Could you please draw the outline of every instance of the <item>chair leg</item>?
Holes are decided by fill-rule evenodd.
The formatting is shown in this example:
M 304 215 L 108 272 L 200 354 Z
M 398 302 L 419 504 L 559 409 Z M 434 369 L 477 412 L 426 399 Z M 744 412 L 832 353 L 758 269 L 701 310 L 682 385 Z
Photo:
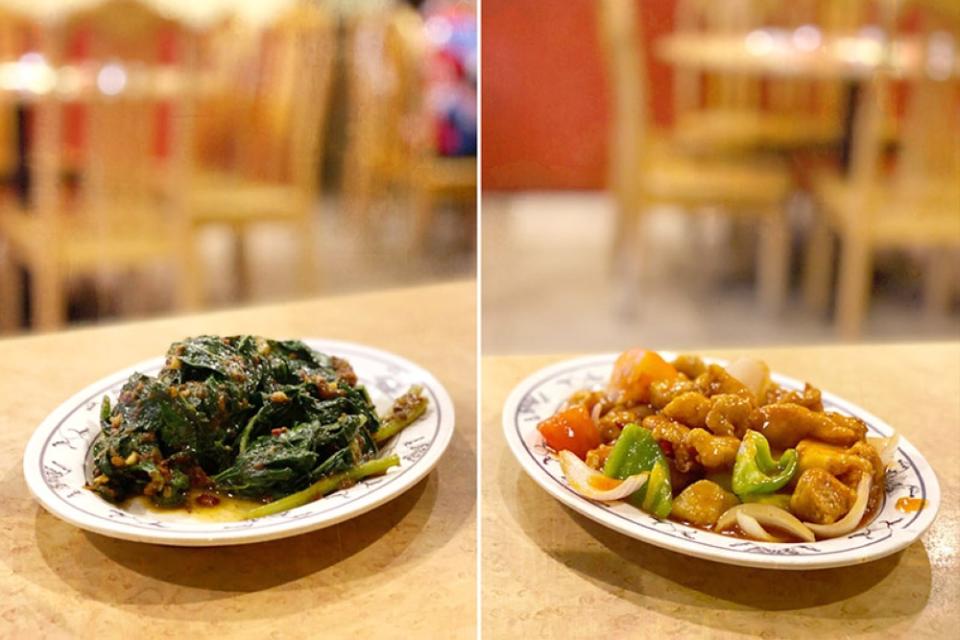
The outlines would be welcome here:
M 52 331 L 61 328 L 64 322 L 66 303 L 64 292 L 64 286 L 59 267 L 54 260 L 40 259 L 35 262 L 32 270 L 33 278 L 31 298 L 34 315 L 34 327 L 40 331 Z
M 760 302 L 765 309 L 774 313 L 782 310 L 786 299 L 789 271 L 789 254 L 790 248 L 788 227 L 786 217 L 783 211 L 777 210 L 768 213 L 761 221 L 757 270 L 757 283 Z
M 954 274 L 958 273 L 958 254 L 947 249 L 934 249 L 930 251 L 925 280 L 924 303 L 926 313 L 932 317 L 943 316 L 948 312 L 953 292 Z
M 870 293 L 870 279 L 872 271 L 871 253 L 870 246 L 864 238 L 854 236 L 843 238 L 837 298 L 836 323 L 841 337 L 854 340 L 860 336 Z
M 417 187 L 414 189 L 413 200 L 414 228 L 413 233 L 413 249 L 419 253 L 423 253 L 426 248 L 430 230 L 434 216 L 435 205 L 436 205 L 434 196 L 427 188 Z
M 20 274 L 17 265 L 13 259 L 11 250 L 7 247 L 0 247 L 0 332 L 7 333 L 16 331 L 20 328 L 22 320 L 22 284 Z
M 315 229 L 316 225 L 315 220 L 316 212 L 308 209 L 302 217 L 297 227 L 300 245 L 300 262 L 299 267 L 300 293 L 310 294 L 316 291 L 319 272 L 319 266 L 317 260 L 316 236 Z
M 641 204 L 634 208 L 622 212 L 614 240 L 613 272 L 612 276 L 619 292 L 615 295 L 614 305 L 616 312 L 622 319 L 629 320 L 635 318 L 640 310 L 641 293 L 645 276 L 649 277 L 652 272 L 649 258 L 650 254 L 648 238 L 644 232 L 644 212 L 648 209 Z
M 803 295 L 806 306 L 816 313 L 821 314 L 825 313 L 829 304 L 830 295 L 833 255 L 833 242 L 828 224 L 817 216 L 812 225 L 807 243 L 806 256 L 804 269 Z
M 199 250 L 197 239 L 196 228 L 190 225 L 182 225 L 179 240 L 176 244 L 178 249 L 174 266 L 174 278 L 175 284 L 174 303 L 180 312 L 194 311 L 202 307 L 203 299 L 204 274 L 198 254 Z
M 234 274 L 236 286 L 236 298 L 241 301 L 245 301 L 249 298 L 250 290 L 250 276 L 248 264 L 245 233 L 245 229 L 242 225 L 238 225 L 233 228 L 235 244 L 234 247 Z
M 346 176 L 343 191 L 345 195 L 345 208 L 352 223 L 365 234 L 369 233 L 371 226 L 370 216 L 372 203 L 373 181 L 372 172 L 368 169 L 354 173 L 348 172 Z
M 622 270 L 625 264 L 627 247 L 634 239 L 634 233 L 637 227 L 638 214 L 636 209 L 629 204 L 626 197 L 620 196 L 615 198 L 614 226 L 609 261 L 609 267 L 612 275 L 617 276 Z

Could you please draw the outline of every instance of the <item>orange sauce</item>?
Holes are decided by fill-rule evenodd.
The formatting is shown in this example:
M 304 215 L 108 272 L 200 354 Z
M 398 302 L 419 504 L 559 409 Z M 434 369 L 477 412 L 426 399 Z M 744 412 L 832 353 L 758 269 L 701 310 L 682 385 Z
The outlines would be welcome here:
M 916 512 L 923 508 L 926 504 L 926 500 L 919 498 L 900 497 L 895 504 L 896 509 L 905 513 L 911 513 Z
M 600 475 L 592 475 L 588 477 L 588 484 L 593 488 L 602 491 L 610 490 L 616 488 L 621 482 L 620 480 Z
M 212 522 L 233 522 L 246 519 L 246 513 L 255 508 L 262 506 L 262 502 L 235 497 L 211 491 L 202 491 L 198 489 L 190 489 L 185 506 L 169 508 L 155 506 L 150 500 L 143 496 L 137 496 L 129 500 L 126 506 L 133 512 L 148 512 L 176 519 L 191 519 Z M 216 496 L 217 504 L 210 506 L 205 506 L 196 499 L 203 494 L 211 494 Z

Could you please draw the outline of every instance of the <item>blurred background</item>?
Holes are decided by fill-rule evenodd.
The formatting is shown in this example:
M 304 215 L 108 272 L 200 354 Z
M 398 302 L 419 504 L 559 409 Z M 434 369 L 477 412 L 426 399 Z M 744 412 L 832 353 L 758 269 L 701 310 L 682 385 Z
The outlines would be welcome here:
M 672 347 L 828 342 L 840 340 L 929 340 L 960 337 L 960 7 L 956 0 L 660 0 L 484 0 L 482 8 L 483 347 L 486 353 L 621 350 L 629 346 Z
M 477 28 L 473 1 L 315 0 L 0 0 L 0 333 L 58 329 L 67 325 L 403 285 L 475 274 L 477 108 Z

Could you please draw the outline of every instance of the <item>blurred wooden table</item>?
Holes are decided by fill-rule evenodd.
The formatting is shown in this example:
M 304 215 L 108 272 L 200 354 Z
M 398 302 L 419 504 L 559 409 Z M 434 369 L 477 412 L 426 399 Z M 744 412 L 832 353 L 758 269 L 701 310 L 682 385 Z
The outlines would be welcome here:
M 566 509 L 528 478 L 504 443 L 500 410 L 509 391 L 524 377 L 559 357 L 500 357 L 483 359 L 482 553 L 483 633 L 490 638 L 754 637 L 773 638 L 870 637 L 953 638 L 960 623 L 960 373 L 960 343 L 929 344 L 792 348 L 708 352 L 719 357 L 749 353 L 765 359 L 774 370 L 804 379 L 855 402 L 889 422 L 919 448 L 937 472 L 943 494 L 940 514 L 921 542 L 894 556 L 861 566 L 806 572 L 781 572 L 734 567 L 687 557 L 620 535 Z
M 475 638 L 475 468 L 475 283 L 457 283 L 136 323 L 0 341 L 0 469 L 0 636 L 8 638 L 119 637 L 274 638 L 313 637 Z M 120 541 L 81 531 L 51 516 L 32 499 L 22 477 L 22 453 L 29 436 L 44 416 L 79 388 L 121 367 L 164 352 L 171 341 L 203 332 L 225 334 L 247 332 L 273 336 L 316 336 L 356 341 L 405 356 L 432 371 L 452 395 L 458 419 L 453 442 L 436 469 L 406 494 L 368 513 L 330 528 L 288 539 L 245 546 L 202 549 L 173 548 Z
M 809 25 L 792 31 L 772 28 L 758 29 L 747 33 L 711 34 L 680 32 L 667 35 L 656 42 L 655 51 L 661 59 L 675 66 L 696 71 L 808 80 L 838 80 L 844 83 L 846 93 L 840 145 L 840 165 L 848 170 L 854 143 L 854 127 L 860 100 L 861 85 L 879 73 L 898 78 L 916 79 L 924 77 L 939 81 L 960 77 L 960 47 L 946 31 L 926 38 L 914 36 L 899 36 L 891 40 L 862 34 L 824 34 L 818 29 Z
M 928 41 L 917 37 L 899 37 L 891 41 L 859 35 L 823 35 L 818 31 L 759 29 L 748 33 L 704 34 L 679 32 L 665 36 L 657 41 L 655 48 L 658 56 L 673 65 L 705 71 L 814 79 L 864 80 L 878 72 L 887 73 L 897 77 L 913 77 L 928 73 L 940 80 L 960 75 L 960 47 L 949 41 L 932 39 Z
M 116 62 L 101 63 L 94 61 L 80 64 L 52 66 L 36 53 L 31 57 L 25 56 L 18 60 L 0 61 L 0 100 L 26 104 L 37 103 L 52 93 L 59 101 L 68 102 L 104 100 L 104 96 L 121 96 L 128 99 L 145 99 L 160 100 L 178 95 L 188 90 L 198 95 L 208 95 L 217 90 L 224 92 L 226 88 L 217 86 L 212 75 L 199 73 L 187 74 L 180 68 L 173 65 L 161 65 L 151 66 L 140 64 L 123 65 Z

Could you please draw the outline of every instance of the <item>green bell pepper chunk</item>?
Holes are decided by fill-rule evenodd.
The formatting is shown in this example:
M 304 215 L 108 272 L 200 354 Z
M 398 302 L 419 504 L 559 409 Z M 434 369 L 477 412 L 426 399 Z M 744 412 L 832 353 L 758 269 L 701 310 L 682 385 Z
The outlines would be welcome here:
M 796 472 L 798 459 L 796 449 L 785 450 L 779 460 L 773 459 L 768 441 L 761 433 L 750 430 L 743 437 L 735 459 L 732 480 L 732 488 L 738 496 L 773 493 L 788 483 Z
M 606 476 L 621 479 L 644 472 L 649 472 L 648 480 L 644 486 L 627 499 L 631 504 L 660 518 L 668 518 L 672 507 L 672 492 L 669 467 L 666 458 L 658 444 L 649 431 L 636 424 L 630 424 L 623 429 L 607 459 L 603 471 Z

